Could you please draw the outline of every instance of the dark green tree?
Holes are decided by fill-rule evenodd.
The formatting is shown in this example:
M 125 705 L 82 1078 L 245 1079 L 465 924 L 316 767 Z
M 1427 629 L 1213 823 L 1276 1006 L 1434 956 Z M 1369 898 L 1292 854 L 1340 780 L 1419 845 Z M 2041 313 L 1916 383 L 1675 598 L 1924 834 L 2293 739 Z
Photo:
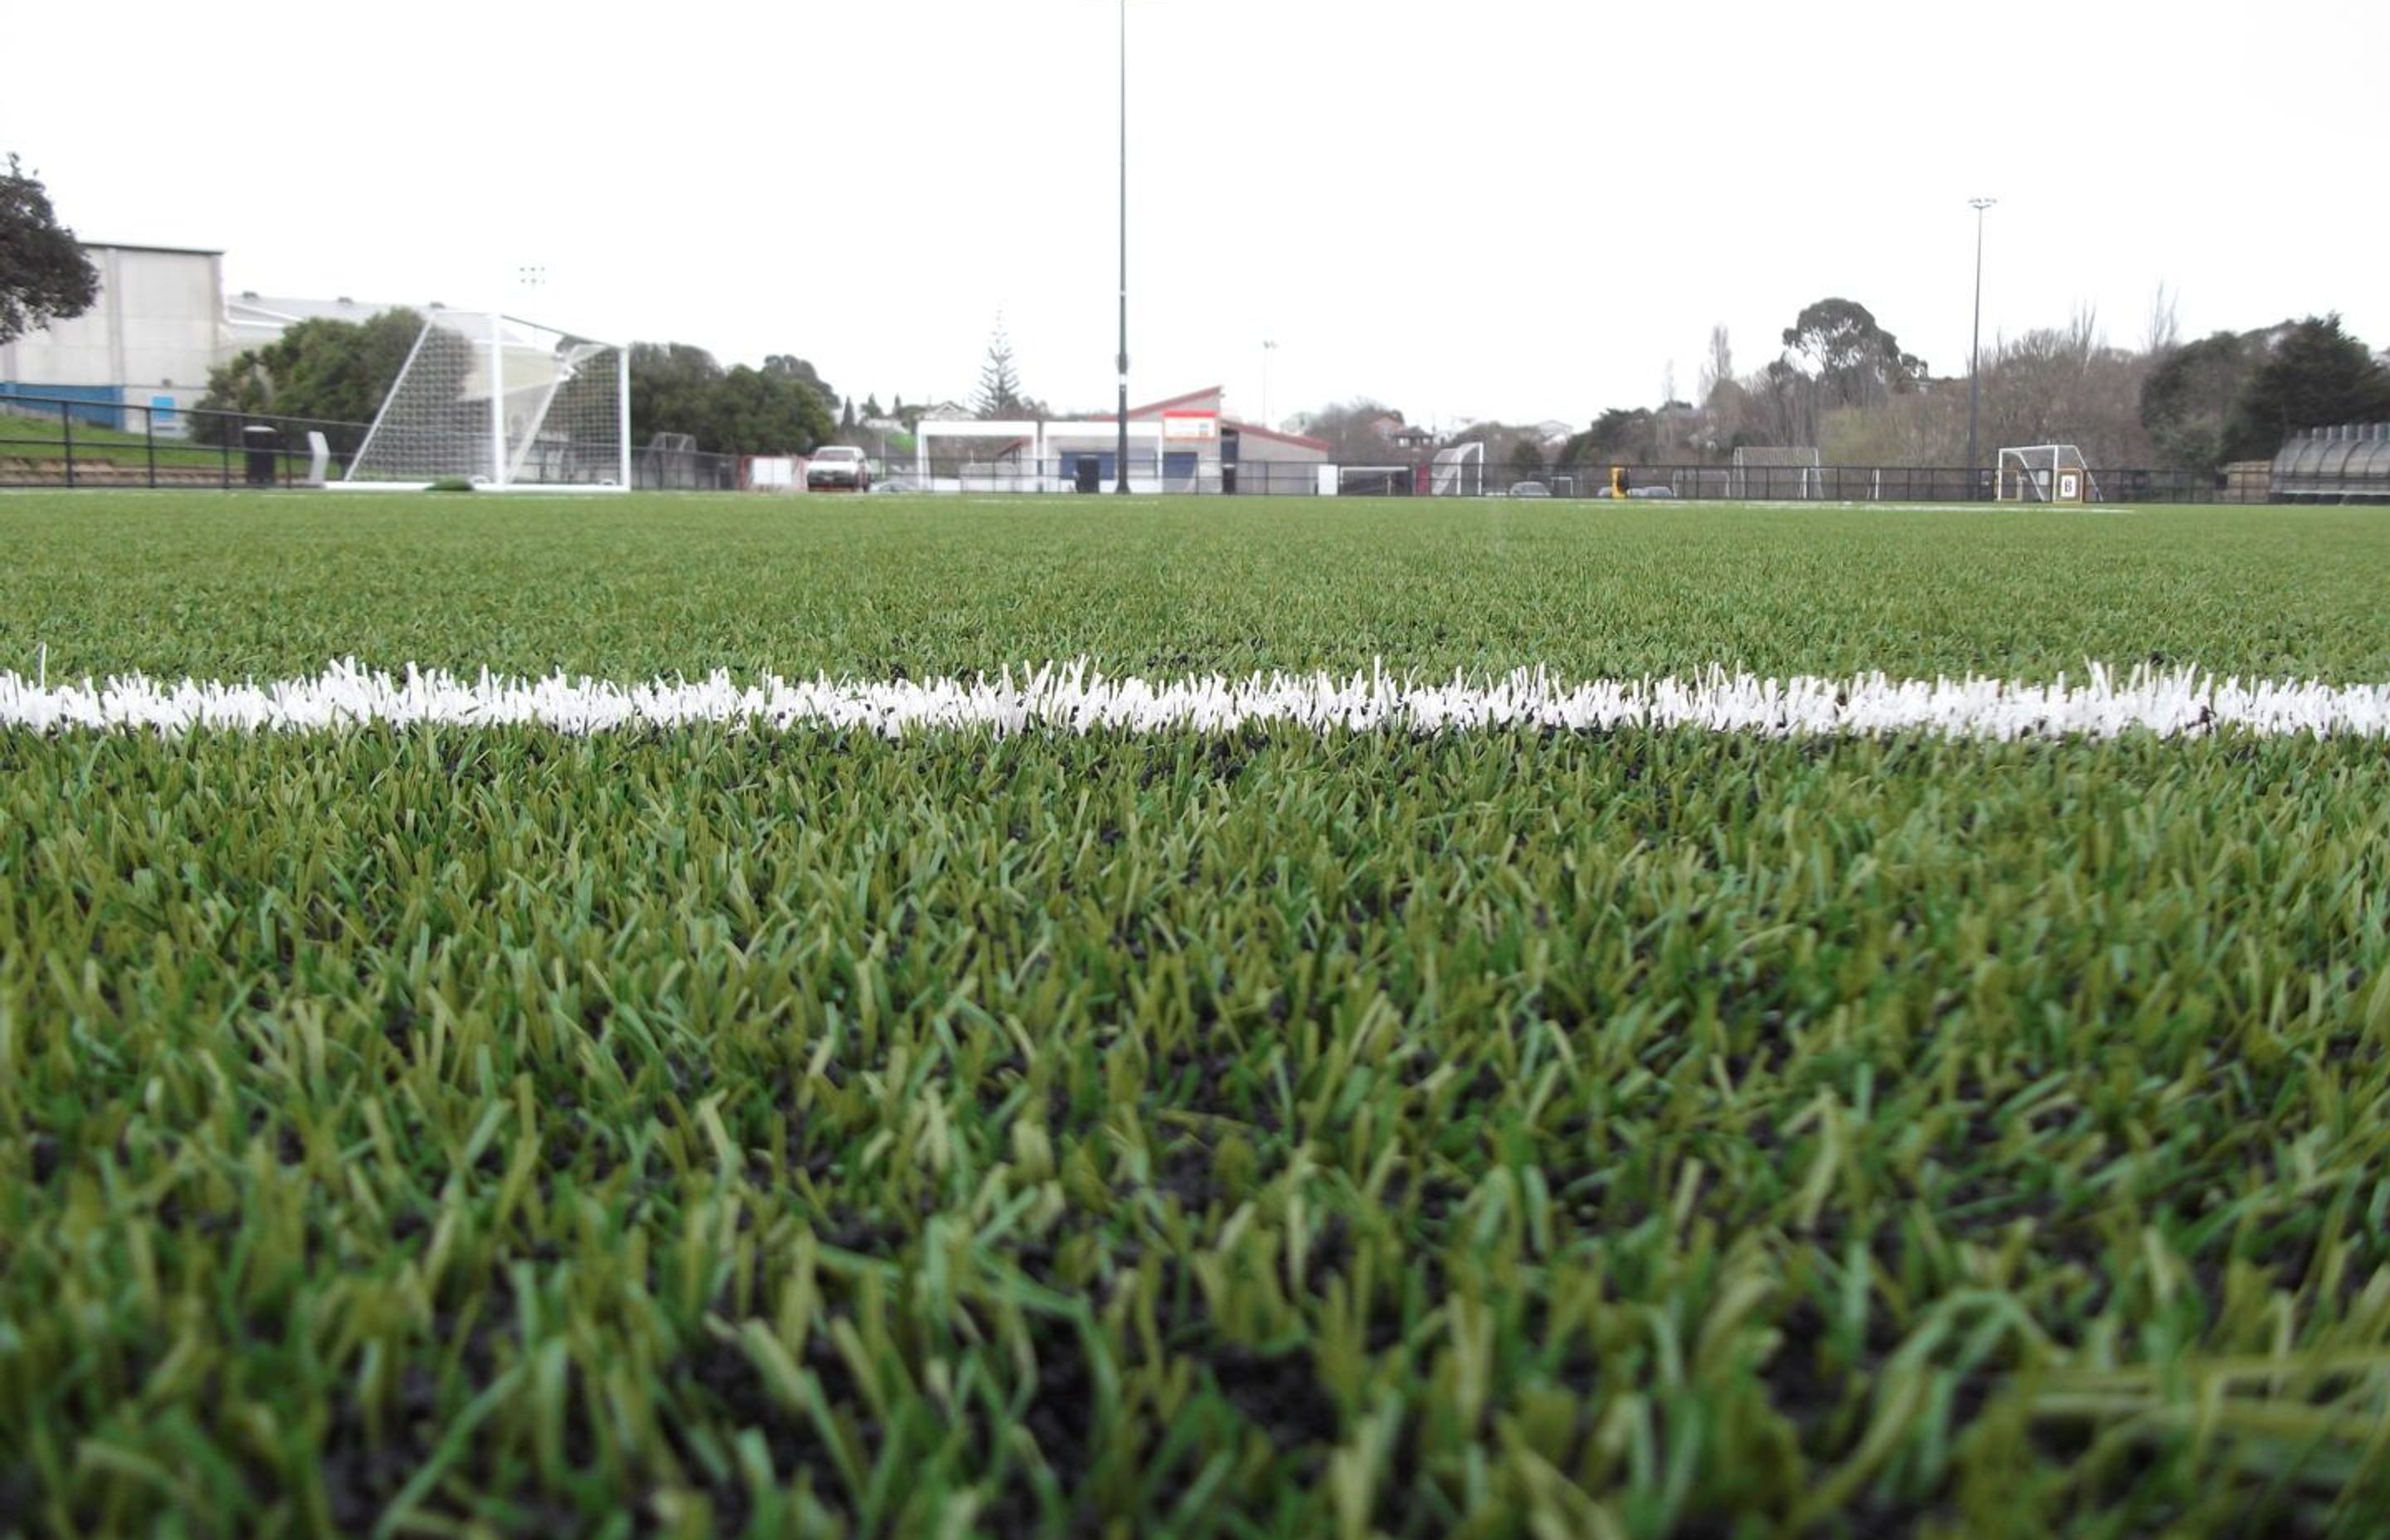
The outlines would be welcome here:
M 22 171 L 18 155 L 11 152 L 0 175 L 0 345 L 57 320 L 78 316 L 96 302 L 99 275 L 71 231 L 58 222 L 45 188 L 37 174 Z
M 772 354 L 765 357 L 759 372 L 777 379 L 791 380 L 803 385 L 816 395 L 826 414 L 835 414 L 841 400 L 840 395 L 809 361 L 796 355 Z
M 1523 436 L 1516 440 L 1510 453 L 1509 464 L 1515 480 L 1538 480 L 1546 470 L 1545 455 L 1540 444 L 1533 437 Z
M 1824 406 L 1873 404 L 1892 393 L 1908 391 L 1926 373 L 1925 362 L 1902 351 L 1895 335 L 1884 329 L 1864 305 L 1841 298 L 1829 298 L 1806 306 L 1781 336 L 1789 356 L 1806 366 L 1803 371 L 1818 382 Z
M 1600 466 L 1647 462 L 1654 458 L 1654 425 L 1651 412 L 1646 408 L 1604 410 L 1587 431 L 1570 437 L 1561 453 L 1561 464 L 1572 467 Z
M 241 425 L 238 415 L 296 419 L 320 424 L 334 452 L 344 456 L 355 450 L 423 332 L 423 317 L 403 307 L 380 313 L 361 323 L 319 317 L 295 323 L 272 341 L 245 352 L 210 372 L 209 388 L 191 424 L 192 437 L 204 443 L 236 443 Z M 461 353 L 469 354 L 469 345 L 447 333 L 435 332 Z
M 867 394 L 861 408 L 861 416 L 866 419 L 876 419 L 884 417 L 887 414 L 882 411 L 875 394 Z
M 2270 458 L 2292 434 L 2302 430 L 2350 423 L 2390 421 L 2390 372 L 2374 361 L 2362 342 L 2344 331 L 2338 314 L 2307 318 L 2290 327 L 2263 362 L 2255 367 L 2234 406 L 2222 450 L 2225 460 Z
M 722 366 L 704 350 L 687 343 L 634 343 L 629 361 L 633 442 L 640 446 L 649 443 L 657 433 L 686 433 L 703 440 L 712 392 L 724 377 Z
M 692 430 L 700 449 L 722 454 L 804 454 L 831 437 L 836 428 L 822 399 L 797 379 L 740 366 L 732 368 L 711 386 L 701 423 Z
M 2263 354 L 2262 333 L 2246 336 L 2221 330 L 2205 339 L 2165 350 L 2144 380 L 2139 398 L 2139 417 L 2161 464 L 2185 468 L 2212 469 L 2224 463 L 2226 438 L 2235 406 Z

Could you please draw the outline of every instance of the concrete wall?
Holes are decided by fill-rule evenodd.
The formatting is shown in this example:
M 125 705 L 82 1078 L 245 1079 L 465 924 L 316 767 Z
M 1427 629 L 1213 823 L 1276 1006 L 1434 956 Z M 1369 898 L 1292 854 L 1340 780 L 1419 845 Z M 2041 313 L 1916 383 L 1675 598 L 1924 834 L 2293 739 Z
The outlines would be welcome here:
M 1327 451 L 1270 438 L 1247 430 L 1240 432 L 1238 494 L 1308 494 L 1317 490 L 1316 467 L 1327 463 Z
M 12 381 L 32 394 L 42 386 L 121 387 L 125 400 L 138 404 L 167 394 L 186 405 L 204 393 L 209 369 L 226 356 L 229 340 L 224 317 L 221 256 L 213 252 L 90 245 L 87 251 L 101 276 L 98 299 L 86 314 L 29 335 L 0 350 L 0 381 Z

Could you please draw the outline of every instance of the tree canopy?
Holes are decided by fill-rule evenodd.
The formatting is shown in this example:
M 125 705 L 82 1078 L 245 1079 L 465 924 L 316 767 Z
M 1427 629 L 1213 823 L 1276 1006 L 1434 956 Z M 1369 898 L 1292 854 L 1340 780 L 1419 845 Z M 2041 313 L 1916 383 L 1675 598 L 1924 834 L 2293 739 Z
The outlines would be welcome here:
M 311 419 L 331 425 L 324 430 L 335 453 L 352 454 L 382 404 L 424 327 L 418 313 L 403 308 L 380 313 L 361 323 L 323 317 L 296 322 L 272 341 L 246 351 L 213 369 L 190 431 L 201 443 L 226 443 L 238 438 L 238 419 L 207 415 L 217 412 Z
M 71 230 L 58 222 L 44 183 L 35 174 L 22 170 L 19 157 L 12 151 L 0 176 L 0 345 L 56 321 L 80 315 L 96 301 L 98 274 Z
M 1619 463 L 1647 463 L 1653 458 L 1654 417 L 1648 408 L 1608 408 L 1596 418 L 1587 430 L 1571 436 L 1560 454 L 1560 464 L 1572 467 L 1597 466 Z
M 2139 394 L 2139 417 L 2158 457 L 2166 465 L 2192 468 L 2213 468 L 2225 461 L 2224 445 L 2233 409 L 2263 349 L 2250 338 L 2221 330 L 2205 339 L 2166 350 L 2145 377 Z
M 1845 299 L 1827 298 L 1806 306 L 1781 336 L 1789 357 L 1818 384 L 1826 406 L 1868 404 L 1909 388 L 1927 372 L 1924 361 L 1902 351 L 1895 336 L 1882 327 L 1866 306 Z
M 2220 332 L 2189 344 L 2166 349 L 2149 371 L 2139 395 L 2140 418 L 2161 460 L 2171 465 L 2209 469 L 2233 460 L 2268 459 L 2297 430 L 2345 423 L 2390 420 L 2390 376 L 2333 314 L 2242 333 Z
M 807 453 L 835 434 L 830 391 L 811 364 L 791 354 L 769 354 L 761 368 L 740 366 L 726 370 L 707 351 L 685 343 L 638 343 L 631 352 L 632 430 L 635 443 L 647 443 L 657 432 L 687 433 L 700 451 L 727 454 Z
M 2292 434 L 2304 430 L 2348 423 L 2390 421 L 2390 372 L 2374 361 L 2362 342 L 2345 333 L 2337 314 L 2305 319 L 2288 327 L 2268 356 L 2255 367 L 2236 402 L 2223 448 L 2226 460 L 2270 458 Z

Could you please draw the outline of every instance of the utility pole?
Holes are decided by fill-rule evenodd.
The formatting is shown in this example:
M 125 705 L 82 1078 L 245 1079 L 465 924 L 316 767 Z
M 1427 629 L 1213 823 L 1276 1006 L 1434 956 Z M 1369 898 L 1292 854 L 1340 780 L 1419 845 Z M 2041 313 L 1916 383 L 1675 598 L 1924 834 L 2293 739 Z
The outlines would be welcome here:
M 1969 204 L 1977 213 L 1977 237 L 1974 283 L 1973 323 L 1971 345 L 1967 501 L 1977 500 L 1979 489 L 1977 475 L 1979 454 L 1978 427 L 1980 391 L 1980 333 L 1984 220 L 1984 213 L 1998 201 L 1994 199 L 1979 197 L 1969 199 Z
M 1118 435 L 1116 451 L 1117 494 L 1130 494 L 1127 314 L 1128 311 L 1126 202 L 1128 191 L 1125 0 L 1119 0 L 1120 92 L 1120 196 L 1119 234 L 1120 256 L 1118 380 Z
M 1269 407 L 1269 386 L 1271 359 L 1279 344 L 1274 340 L 1265 340 L 1262 343 L 1263 356 L 1262 425 L 1266 428 L 1274 428 Z

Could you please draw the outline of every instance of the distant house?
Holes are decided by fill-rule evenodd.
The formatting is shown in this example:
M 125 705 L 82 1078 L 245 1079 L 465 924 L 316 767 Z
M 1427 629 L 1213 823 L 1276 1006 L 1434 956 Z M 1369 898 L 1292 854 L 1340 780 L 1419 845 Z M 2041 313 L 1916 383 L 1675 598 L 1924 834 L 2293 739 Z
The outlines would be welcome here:
M 1579 430 L 1574 424 L 1557 419 L 1547 419 L 1533 426 L 1535 433 L 1547 446 L 1563 443 Z

